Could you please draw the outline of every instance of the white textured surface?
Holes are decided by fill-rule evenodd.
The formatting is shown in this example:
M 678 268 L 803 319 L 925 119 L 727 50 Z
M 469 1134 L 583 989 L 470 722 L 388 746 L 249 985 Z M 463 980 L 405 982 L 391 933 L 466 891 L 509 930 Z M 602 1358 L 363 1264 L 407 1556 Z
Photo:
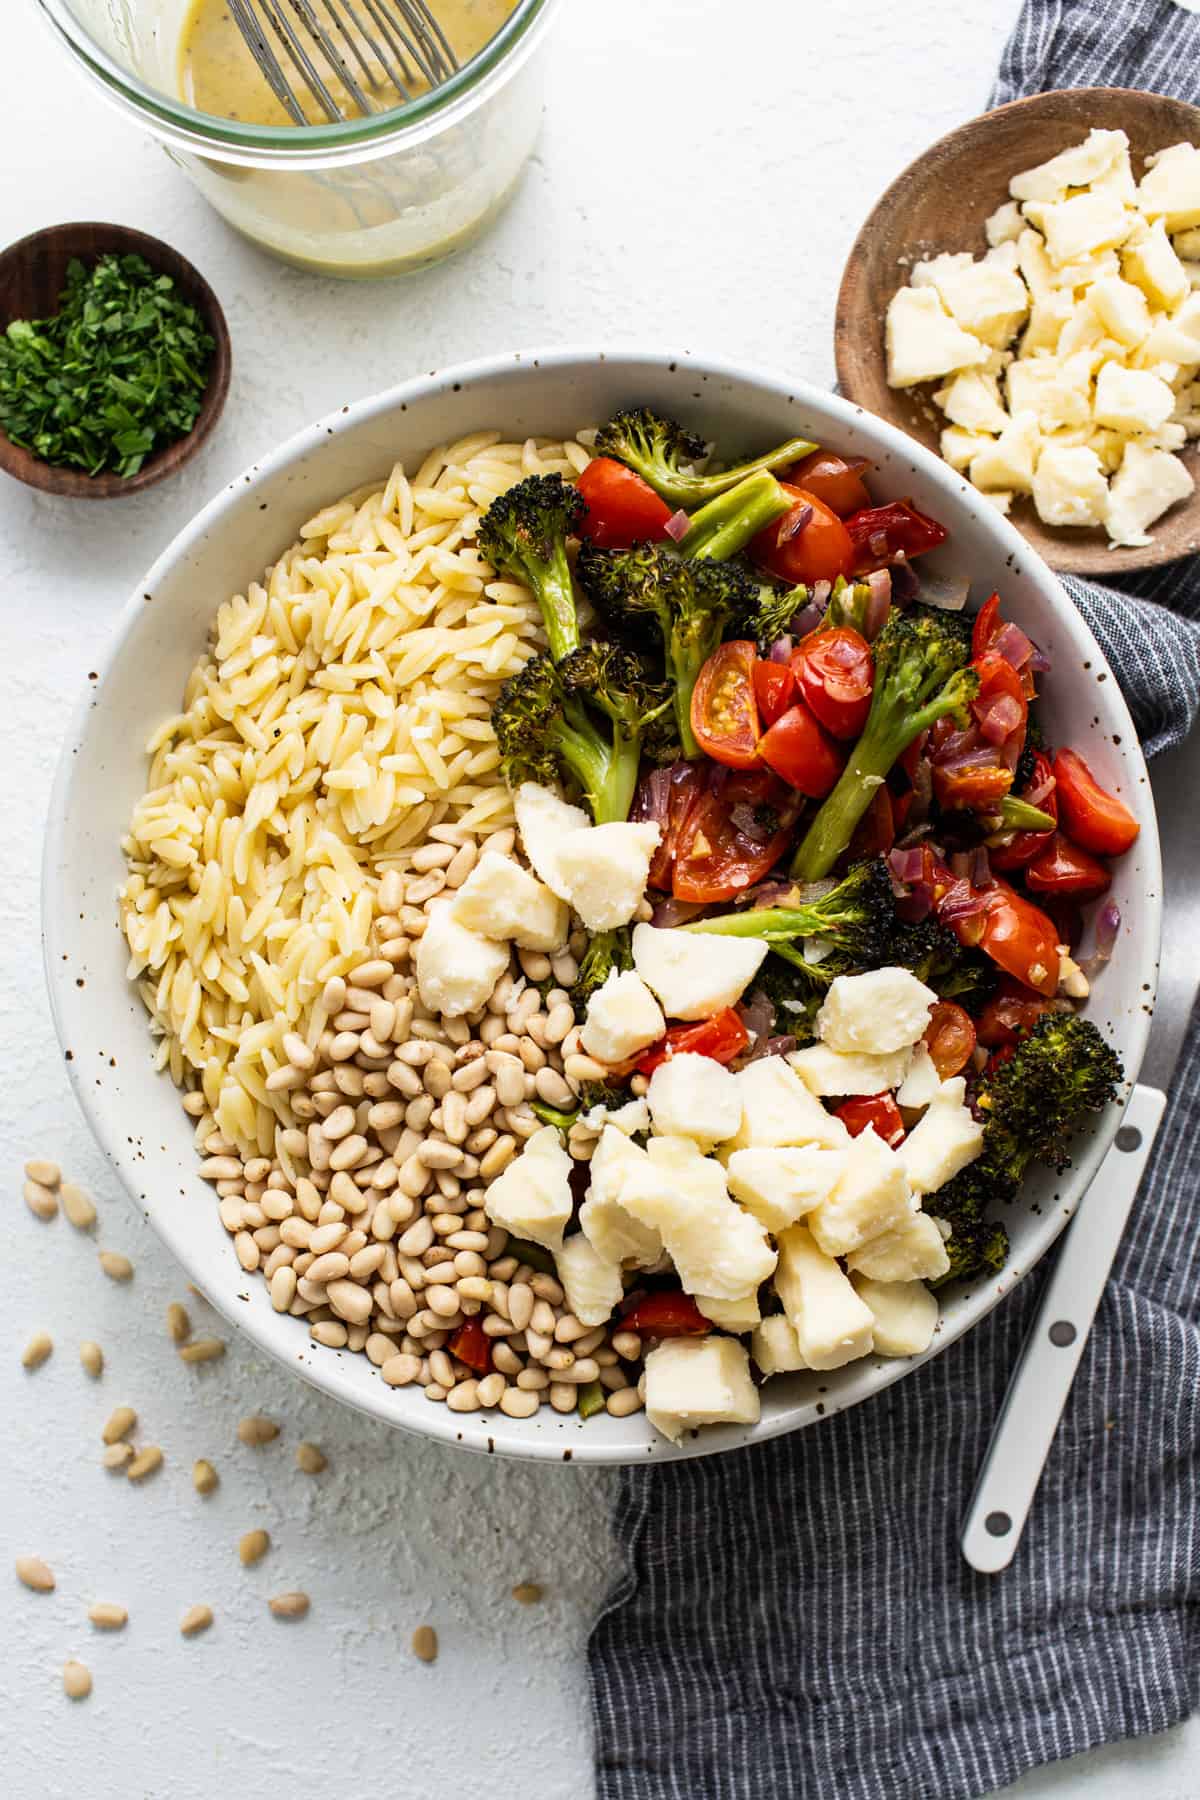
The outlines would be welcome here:
M 282 269 L 231 236 L 167 162 L 64 72 L 29 7 L 10 9 L 0 87 L 5 238 L 70 218 L 114 218 L 166 236 L 197 261 L 221 294 L 235 339 L 235 388 L 218 438 L 180 479 L 141 499 L 94 509 L 51 502 L 5 481 L 0 506 L 7 570 L 0 601 L 6 655 L 0 685 L 6 828 L 0 841 L 0 1021 L 9 1047 L 0 1128 L 10 1267 L 0 1397 L 8 1437 L 0 1521 L 0 1695 L 6 1791 L 15 1800 L 282 1796 L 304 1786 L 394 1792 L 412 1800 L 520 1787 L 551 1800 L 591 1791 L 582 1655 L 588 1624 L 616 1564 L 606 1533 L 608 1477 L 458 1456 L 369 1426 L 233 1346 L 225 1362 L 188 1370 L 166 1342 L 162 1311 L 183 1285 L 168 1257 L 117 1192 L 78 1118 L 50 1032 L 37 953 L 37 858 L 62 704 L 82 687 L 118 602 L 169 536 L 223 479 L 306 420 L 407 373 L 503 346 L 608 335 L 700 343 L 829 381 L 832 305 L 844 252 L 878 191 L 921 147 L 981 107 L 1013 1 L 863 0 L 855 9 L 754 0 L 735 14 L 720 0 L 611 0 L 601 9 L 578 0 L 564 8 L 540 153 L 514 206 L 493 236 L 458 261 L 405 283 L 349 288 Z M 1195 1725 L 1147 1744 L 1103 1752 L 1019 1783 L 1022 1799 L 1196 1800 L 1200 1736 Z M 95 1245 L 59 1220 L 41 1226 L 18 1200 L 20 1163 L 33 1148 L 54 1155 L 94 1189 L 101 1211 L 98 1241 L 132 1255 L 135 1281 L 120 1289 L 98 1274 Z M 100 1423 L 122 1401 L 139 1409 L 142 1441 L 164 1446 L 166 1468 L 140 1490 L 100 1470 Z M 59 1576 L 55 1595 L 32 1596 L 12 1581 L 13 1556 L 41 1553 Z M 257 1452 L 236 1443 L 237 1417 L 261 1408 L 284 1424 L 282 1440 Z M 313 1595 L 310 1618 L 288 1626 L 267 1615 L 266 1596 L 295 1586 Z M 74 1707 L 61 1696 L 59 1666 L 71 1655 L 93 1667 L 95 1694 Z M 30 1376 L 17 1365 L 19 1346 L 40 1328 L 54 1335 L 54 1359 Z M 438 1626 L 442 1655 L 432 1670 L 412 1660 L 407 1640 L 422 1620 Z M 94 1598 L 129 1607 L 125 1633 L 96 1634 L 84 1616 Z M 291 1452 L 302 1435 L 323 1445 L 331 1468 L 315 1480 L 295 1472 Z M 260 1522 L 275 1542 L 263 1564 L 243 1572 L 235 1543 Z M 190 1461 L 202 1454 L 219 1465 L 222 1488 L 205 1502 L 191 1491 Z M 218 1614 L 212 1632 L 186 1643 L 177 1618 L 199 1600 Z M 649 175 L 632 154 L 643 107 L 663 170 Z M 93 1384 L 76 1361 L 81 1337 L 104 1345 L 107 1371 Z M 508 1590 L 525 1578 L 546 1584 L 541 1608 L 518 1608 Z

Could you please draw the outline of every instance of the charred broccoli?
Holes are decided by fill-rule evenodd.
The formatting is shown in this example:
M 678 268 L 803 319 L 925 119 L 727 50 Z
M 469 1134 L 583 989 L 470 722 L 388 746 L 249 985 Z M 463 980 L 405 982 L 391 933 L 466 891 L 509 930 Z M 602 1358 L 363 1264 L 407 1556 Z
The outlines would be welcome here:
M 807 439 L 793 438 L 767 454 L 715 474 L 695 474 L 690 466 L 704 460 L 709 450 L 705 442 L 673 421 L 646 408 L 620 411 L 597 433 L 595 447 L 598 453 L 619 460 L 635 470 L 662 498 L 679 509 L 697 506 L 737 485 L 744 477 L 761 470 L 769 471 L 797 462 L 818 447 Z
M 577 532 L 587 512 L 585 501 L 559 474 L 528 477 L 499 496 L 480 520 L 477 537 L 478 549 L 496 571 L 531 587 L 537 598 L 555 663 L 579 647 L 580 639 L 575 596 L 566 549 L 567 536 Z
M 592 935 L 580 964 L 578 976 L 570 991 L 571 1000 L 577 1015 L 582 1018 L 591 994 L 604 984 L 612 972 L 623 972 L 633 967 L 631 936 L 629 927 L 619 927 Z

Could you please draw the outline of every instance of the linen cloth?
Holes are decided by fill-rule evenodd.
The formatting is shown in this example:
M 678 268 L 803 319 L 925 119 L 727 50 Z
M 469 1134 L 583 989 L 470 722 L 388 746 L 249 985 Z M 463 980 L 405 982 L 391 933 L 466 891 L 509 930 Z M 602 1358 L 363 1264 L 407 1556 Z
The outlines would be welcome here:
M 1163 1730 L 1200 1705 L 1200 1017 L 1194 1018 L 1167 1115 L 1013 1566 L 996 1578 L 971 1571 L 958 1550 L 959 1529 L 1012 1368 L 1038 1303 L 1045 1274 L 1034 1274 L 960 1342 L 865 1405 L 750 1451 L 624 1472 L 613 1526 L 628 1568 L 591 1636 L 589 1666 L 599 1800 L 976 1800 L 1032 1768 L 1107 1742 Z M 1055 86 L 1113 85 L 1154 88 L 1195 100 L 1200 89 L 1200 20 L 1166 0 L 1027 0 L 1002 61 L 994 103 Z M 1066 582 L 1120 678 L 1149 755 L 1182 742 L 1200 706 L 1200 573 L 1194 560 L 1108 586 Z

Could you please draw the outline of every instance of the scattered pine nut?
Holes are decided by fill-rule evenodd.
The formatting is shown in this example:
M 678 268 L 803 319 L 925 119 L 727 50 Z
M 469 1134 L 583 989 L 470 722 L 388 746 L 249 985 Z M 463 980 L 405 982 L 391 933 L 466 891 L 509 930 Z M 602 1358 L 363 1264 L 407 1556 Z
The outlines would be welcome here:
M 217 1471 L 211 1462 L 206 1459 L 198 1459 L 193 1466 L 192 1476 L 194 1489 L 204 1496 L 214 1491 L 219 1484 L 219 1477 Z
M 58 1202 L 54 1192 L 35 1180 L 27 1179 L 23 1185 L 23 1196 L 30 1211 L 39 1219 L 48 1220 L 56 1216 L 58 1209 Z
M 64 1693 L 73 1700 L 86 1699 L 92 1692 L 92 1677 L 88 1668 L 83 1664 L 75 1660 L 69 1660 L 64 1664 L 62 1674 Z
M 300 1470 L 308 1474 L 320 1474 L 327 1466 L 327 1459 L 318 1447 L 308 1442 L 301 1442 L 296 1448 L 296 1463 Z
M 28 1588 L 37 1592 L 53 1592 L 56 1584 L 54 1575 L 48 1566 L 41 1558 L 34 1556 L 24 1556 L 16 1558 L 15 1569 L 19 1580 Z
M 526 1606 L 537 1604 L 543 1598 L 543 1589 L 538 1583 L 526 1582 L 514 1586 L 512 1590 L 513 1598 L 519 1603 Z
M 188 1363 L 202 1363 L 222 1357 L 225 1353 L 226 1346 L 224 1341 L 214 1338 L 201 1338 L 188 1343 L 180 1347 L 179 1352 L 180 1358 Z
M 436 1630 L 430 1625 L 422 1625 L 417 1627 L 412 1636 L 411 1645 L 414 1654 L 421 1660 L 427 1663 L 435 1662 L 438 1654 L 438 1640 Z
M 140 1451 L 129 1464 L 126 1475 L 130 1481 L 140 1482 L 156 1472 L 163 1462 L 163 1452 L 158 1446 L 147 1446 Z
M 61 1184 L 59 1195 L 63 1211 L 71 1225 L 78 1230 L 89 1230 L 95 1223 L 97 1216 L 97 1210 L 89 1194 L 77 1183 L 68 1181 Z
M 38 1368 L 48 1360 L 53 1350 L 53 1340 L 45 1333 L 37 1333 L 27 1344 L 21 1358 L 23 1368 L 31 1371 Z
M 274 1421 L 262 1415 L 250 1415 L 240 1420 L 236 1431 L 240 1442 L 251 1447 L 259 1447 L 276 1439 L 280 1433 L 280 1428 Z
M 99 1262 L 102 1270 L 112 1280 L 123 1283 L 131 1279 L 133 1274 L 133 1266 L 130 1260 L 121 1253 L 102 1250 L 99 1254 Z
M 128 1614 L 125 1608 L 113 1603 L 97 1602 L 89 1608 L 88 1617 L 92 1624 L 103 1630 L 120 1630 L 127 1624 Z
M 123 1404 L 114 1410 L 105 1424 L 101 1432 L 102 1441 L 107 1445 L 112 1445 L 127 1437 L 137 1424 L 137 1415 L 133 1408 Z
M 119 1441 L 108 1446 L 102 1456 L 102 1463 L 105 1468 L 114 1471 L 123 1469 L 132 1461 L 135 1454 L 133 1446 L 123 1441 Z
M 266 1530 L 258 1528 L 244 1534 L 239 1541 L 239 1557 L 243 1566 L 252 1566 L 263 1558 L 270 1546 L 270 1538 Z
M 60 1186 L 62 1178 L 61 1170 L 58 1164 L 49 1159 L 35 1157 L 28 1160 L 23 1167 L 26 1178 L 54 1191 Z
M 289 1591 L 271 1598 L 268 1603 L 270 1612 L 278 1618 L 293 1619 L 305 1617 L 310 1607 L 309 1595 L 301 1591 Z
M 206 1630 L 212 1625 L 214 1616 L 211 1608 L 204 1604 L 195 1604 L 187 1610 L 180 1622 L 180 1631 L 186 1638 Z
M 92 1378 L 98 1378 L 102 1374 L 104 1363 L 103 1352 L 98 1344 L 90 1340 L 85 1340 L 80 1344 L 79 1353 L 81 1365 Z
M 168 1336 L 174 1343 L 179 1344 L 186 1342 L 191 1333 L 191 1323 L 186 1308 L 179 1302 L 172 1302 L 167 1306 L 166 1319 Z

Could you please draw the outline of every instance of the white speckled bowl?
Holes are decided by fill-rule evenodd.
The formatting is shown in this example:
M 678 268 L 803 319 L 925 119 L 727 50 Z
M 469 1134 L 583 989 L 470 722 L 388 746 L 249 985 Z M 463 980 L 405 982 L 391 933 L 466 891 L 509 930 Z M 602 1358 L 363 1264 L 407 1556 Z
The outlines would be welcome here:
M 975 605 L 998 587 L 1010 613 L 1053 659 L 1043 691 L 1055 738 L 1083 748 L 1101 780 L 1121 793 L 1141 821 L 1141 838 L 1116 871 L 1113 893 L 1125 920 L 1116 955 L 1097 985 L 1090 1012 L 1120 1051 L 1131 1081 L 1142 1060 L 1155 988 L 1161 888 L 1157 829 L 1146 769 L 1123 698 L 1095 642 L 1053 576 L 1016 531 L 948 467 L 901 432 L 828 393 L 696 354 L 559 349 L 498 356 L 407 383 L 305 429 L 218 495 L 159 558 L 122 613 L 107 659 L 71 723 L 55 785 L 45 847 L 43 907 L 46 968 L 56 1025 L 83 1110 L 132 1196 L 204 1294 L 261 1347 L 340 1400 L 403 1428 L 490 1453 L 591 1462 L 621 1462 L 722 1451 L 797 1428 L 875 1394 L 921 1361 L 867 1359 L 835 1373 L 777 1378 L 765 1386 L 759 1425 L 704 1430 L 677 1451 L 652 1431 L 644 1417 L 565 1419 L 545 1408 L 529 1422 L 493 1414 L 455 1415 L 412 1389 L 389 1389 L 364 1356 L 315 1347 L 301 1321 L 273 1312 L 264 1282 L 241 1271 L 193 1152 L 191 1125 L 167 1076 L 153 1074 L 145 1013 L 127 978 L 114 896 L 124 870 L 118 843 L 145 778 L 144 742 L 163 717 L 175 710 L 218 603 L 261 573 L 319 506 L 470 429 L 493 424 L 508 436 L 568 435 L 626 403 L 646 402 L 675 414 L 734 452 L 750 452 L 798 431 L 874 461 L 878 496 L 909 495 L 952 529 L 940 566 L 970 571 Z M 967 1331 L 1035 1264 L 1075 1210 L 1114 1133 L 1119 1111 L 1113 1107 L 1080 1137 L 1074 1169 L 1064 1178 L 1039 1171 L 1009 1214 L 1014 1253 L 1002 1277 L 948 1297 L 931 1356 Z

